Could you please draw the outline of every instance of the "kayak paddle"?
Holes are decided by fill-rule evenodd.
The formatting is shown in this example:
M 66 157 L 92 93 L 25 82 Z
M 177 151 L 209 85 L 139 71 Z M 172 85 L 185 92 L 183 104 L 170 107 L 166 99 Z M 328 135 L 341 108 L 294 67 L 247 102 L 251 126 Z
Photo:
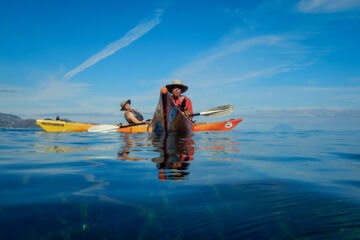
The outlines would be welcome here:
M 99 124 L 101 125 L 96 125 L 89 128 L 88 131 L 89 132 L 114 132 L 120 127 L 117 125 L 111 125 Z
M 125 126 L 119 125 L 111 125 L 101 124 L 93 126 L 88 129 L 88 132 L 114 132 L 118 129 L 121 128 L 125 128 L 140 125 L 144 125 L 147 123 L 143 122 L 145 123 L 141 123 L 129 125 L 123 125 Z
M 196 116 L 200 115 L 207 116 L 223 116 L 228 114 L 232 112 L 234 108 L 232 105 L 222 105 L 224 106 L 220 106 L 213 108 L 209 109 L 206 111 L 202 111 L 204 112 L 196 113 L 189 116 Z

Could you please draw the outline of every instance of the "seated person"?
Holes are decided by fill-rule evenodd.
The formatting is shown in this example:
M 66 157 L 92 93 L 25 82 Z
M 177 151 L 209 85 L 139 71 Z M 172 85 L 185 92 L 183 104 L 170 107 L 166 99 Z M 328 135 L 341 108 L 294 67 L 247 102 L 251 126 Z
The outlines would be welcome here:
M 124 116 L 127 121 L 130 125 L 137 124 L 146 123 L 141 113 L 140 113 L 135 109 L 131 109 L 130 104 L 131 104 L 131 100 L 123 100 L 121 104 L 121 111 L 125 111 Z
M 171 98 L 180 109 L 191 119 L 193 117 L 189 117 L 193 114 L 192 104 L 191 100 L 187 97 L 182 95 L 181 94 L 187 91 L 188 87 L 184 85 L 183 85 L 181 80 L 173 80 L 171 84 L 165 86 L 167 87 L 168 92 L 172 94 Z

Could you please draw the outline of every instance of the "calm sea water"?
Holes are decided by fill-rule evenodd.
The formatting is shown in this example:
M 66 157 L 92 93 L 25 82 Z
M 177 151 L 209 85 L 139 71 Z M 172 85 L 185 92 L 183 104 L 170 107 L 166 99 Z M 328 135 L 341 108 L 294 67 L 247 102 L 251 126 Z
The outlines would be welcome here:
M 227 132 L 197 133 L 189 137 L 173 136 L 165 138 L 149 134 L 99 133 L 48 133 L 34 129 L 0 129 L 0 239 L 360 239 L 360 131 L 290 131 L 286 132 L 272 131 L 242 131 L 239 125 L 235 131 Z

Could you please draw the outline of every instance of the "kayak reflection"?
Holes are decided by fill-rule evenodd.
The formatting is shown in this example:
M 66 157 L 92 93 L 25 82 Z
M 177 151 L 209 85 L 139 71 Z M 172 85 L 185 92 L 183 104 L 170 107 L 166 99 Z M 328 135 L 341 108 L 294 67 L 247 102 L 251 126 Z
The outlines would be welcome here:
M 37 152 L 41 152 L 45 153 L 50 152 L 64 152 L 81 151 L 90 149 L 87 147 L 77 147 L 61 146 L 53 145 L 55 146 L 41 145 L 38 144 L 33 146 L 38 147 L 43 149 L 41 150 L 34 150 Z
M 151 161 L 156 164 L 158 171 L 158 178 L 163 181 L 168 180 L 184 180 L 187 175 L 189 175 L 189 170 L 190 160 L 192 162 L 195 151 L 195 143 L 191 135 L 187 135 L 176 133 L 172 133 L 167 135 L 157 134 L 145 135 L 152 139 L 150 144 L 150 139 L 143 139 L 140 142 L 138 138 L 143 138 L 144 135 L 124 134 L 121 136 L 124 144 L 117 153 L 117 158 L 120 160 L 130 161 L 149 160 L 149 158 L 141 158 L 138 154 L 134 153 L 139 146 L 141 149 L 148 148 L 148 151 L 154 152 L 159 154 L 159 157 L 150 158 Z
M 159 171 L 158 176 L 159 180 L 165 181 L 166 179 L 173 180 L 184 180 L 189 173 L 188 169 L 190 165 L 190 161 L 194 160 L 195 146 L 194 148 L 195 143 L 192 137 L 194 135 L 185 135 L 177 133 L 173 133 L 165 136 L 164 135 L 154 134 L 152 136 L 152 141 L 156 151 L 160 153 L 160 157 L 151 159 L 156 165 Z
M 150 158 L 146 157 L 140 157 L 142 156 L 138 154 L 144 151 L 149 151 L 149 149 L 152 149 L 152 145 L 150 141 L 150 135 L 146 133 L 123 133 L 120 138 L 121 142 L 125 143 L 124 144 L 118 151 L 117 155 L 117 159 L 122 160 L 136 161 L 143 160 L 147 160 Z M 136 157 L 132 154 L 131 153 L 133 152 L 137 152 Z

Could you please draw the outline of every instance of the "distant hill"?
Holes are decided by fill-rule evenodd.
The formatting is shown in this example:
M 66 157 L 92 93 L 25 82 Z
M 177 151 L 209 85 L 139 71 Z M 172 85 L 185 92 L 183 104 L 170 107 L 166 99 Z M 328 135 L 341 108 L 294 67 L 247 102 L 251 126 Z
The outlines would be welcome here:
M 36 120 L 34 119 L 26 119 L 24 120 L 17 116 L 9 114 L 0 113 L 0 127 L 13 128 L 38 128 L 40 127 L 36 125 Z

